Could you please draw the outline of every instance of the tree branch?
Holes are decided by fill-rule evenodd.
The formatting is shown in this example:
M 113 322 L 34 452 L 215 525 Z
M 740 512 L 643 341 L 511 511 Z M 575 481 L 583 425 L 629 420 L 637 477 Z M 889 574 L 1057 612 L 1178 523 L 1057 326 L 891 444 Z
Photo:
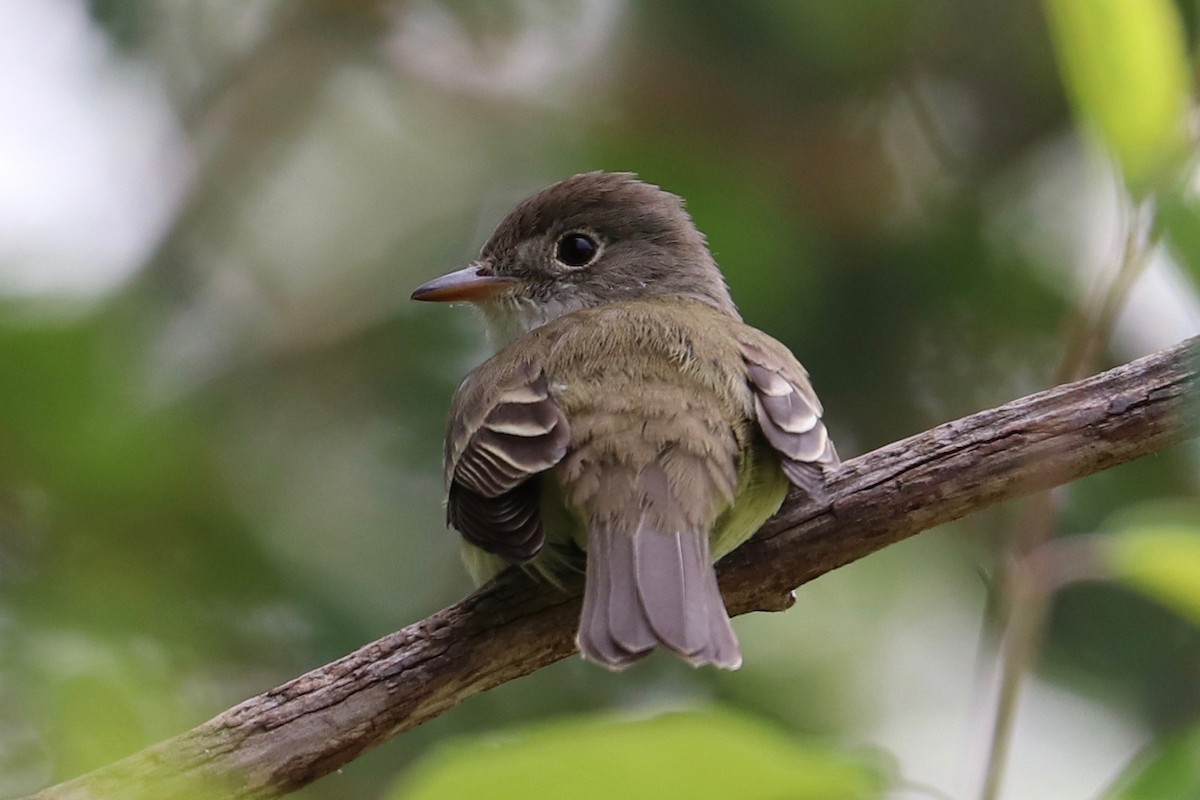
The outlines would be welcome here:
M 1007 499 L 1055 486 L 1166 448 L 1197 434 L 1196 390 L 1199 338 L 1085 380 L 1068 384 L 954 421 L 848 461 L 832 480 L 828 497 L 817 503 L 792 495 L 759 535 L 721 562 L 720 581 L 731 613 L 787 608 L 794 587 L 918 532 Z M 97 798 L 274 797 L 290 792 L 348 763 L 365 750 L 437 716 L 467 698 L 571 655 L 579 608 L 580 583 L 570 583 L 564 591 L 536 585 L 512 569 L 463 601 L 230 709 L 194 729 L 102 769 L 32 796 L 28 800 L 93 800 Z

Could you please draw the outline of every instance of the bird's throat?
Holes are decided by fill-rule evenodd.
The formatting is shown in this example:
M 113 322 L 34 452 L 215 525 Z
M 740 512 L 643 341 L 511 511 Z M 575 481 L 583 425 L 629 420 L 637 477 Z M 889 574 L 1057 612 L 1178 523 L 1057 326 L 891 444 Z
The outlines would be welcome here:
M 484 318 L 490 342 L 495 350 L 500 350 L 522 335 L 564 315 L 580 309 L 582 305 L 558 300 L 536 301 L 521 297 L 506 297 L 474 304 Z

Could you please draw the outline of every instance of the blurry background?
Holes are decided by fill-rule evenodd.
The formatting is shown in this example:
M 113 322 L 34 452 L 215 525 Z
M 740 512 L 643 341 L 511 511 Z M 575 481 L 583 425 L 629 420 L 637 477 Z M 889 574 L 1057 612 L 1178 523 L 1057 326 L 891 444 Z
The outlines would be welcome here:
M 416 284 L 469 261 L 510 204 L 553 180 L 588 169 L 630 170 L 687 198 L 748 321 L 786 342 L 811 370 L 844 457 L 1053 384 L 1067 319 L 1116 267 L 1123 241 L 1122 180 L 1073 124 L 1041 3 L 979 0 L 814 3 L 600 0 L 212 0 L 202 3 L 125 0 L 0 0 L 0 796 L 14 796 L 74 776 L 195 725 L 230 705 L 441 608 L 470 590 L 441 514 L 440 445 L 445 409 L 458 380 L 488 352 L 471 312 L 409 303 Z M 980 687 L 992 667 L 988 589 L 1022 508 L 1014 503 L 912 539 L 803 587 L 791 612 L 738 619 L 747 664 L 739 673 L 696 672 L 665 657 L 615 677 L 573 659 L 474 699 L 299 793 L 303 798 L 380 798 L 435 742 L 592 710 L 631 712 L 721 706 L 839 746 L 885 750 L 905 778 L 971 797 L 990 735 Z M 1200 632 L 1177 616 L 1128 591 L 1100 584 L 1062 592 L 1019 713 L 1007 798 L 1090 798 L 1145 745 L 1200 718 Z M 1197 450 L 1188 446 L 1080 481 L 1061 497 L 1060 533 L 1103 531 L 1114 512 L 1197 500 Z M 1106 364 L 1143 355 L 1200 331 L 1200 306 L 1184 265 L 1157 251 L 1119 321 Z

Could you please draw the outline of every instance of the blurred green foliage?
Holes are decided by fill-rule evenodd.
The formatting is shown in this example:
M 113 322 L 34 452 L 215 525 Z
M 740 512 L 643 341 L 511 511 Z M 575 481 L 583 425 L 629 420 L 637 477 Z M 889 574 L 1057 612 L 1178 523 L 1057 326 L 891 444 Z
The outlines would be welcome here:
M 1064 321 L 1083 309 L 1118 257 L 1122 198 L 1109 166 L 1078 137 L 1073 111 L 1098 133 L 1136 189 L 1160 191 L 1160 228 L 1175 258 L 1152 261 L 1102 361 L 1115 364 L 1197 332 L 1200 225 L 1186 181 L 1154 183 L 1179 156 L 1179 123 L 1194 77 L 1195 3 L 943 0 L 819 3 L 553 1 L 215 0 L 204 4 L 59 0 L 0 8 L 0 49 L 18 63 L 1 121 L 11 165 L 0 191 L 0 797 L 66 779 L 185 729 L 238 702 L 456 600 L 470 589 L 441 514 L 440 462 L 443 416 L 454 386 L 487 352 L 470 313 L 407 303 L 415 284 L 469 260 L 510 204 L 552 180 L 590 168 L 631 170 L 687 198 L 748 320 L 790 345 L 812 373 L 845 457 L 1049 385 L 1062 353 Z M 923 535 L 803 587 L 792 612 L 738 619 L 747 666 L 733 675 L 698 672 L 658 657 L 615 677 L 572 659 L 474 699 L 299 793 L 308 798 L 383 797 L 434 744 L 580 714 L 730 707 L 730 752 L 766 748 L 764 779 L 867 746 L 894 753 L 899 774 L 962 796 L 988 732 L 971 715 L 976 664 L 990 664 L 989 584 L 1022 511 L 1005 506 Z M 1134 751 L 1200 717 L 1200 632 L 1181 616 L 1116 586 L 1089 584 L 1058 596 L 1011 765 L 1013 798 L 1094 797 Z M 1062 496 L 1061 534 L 1098 532 L 1113 512 L 1148 501 L 1197 502 L 1196 448 L 1183 447 L 1076 483 Z M 1132 574 L 1149 576 L 1176 559 L 1151 547 Z M 667 737 L 680 716 L 635 725 L 636 736 Z M 462 764 L 486 746 L 461 745 Z
M 737 714 L 711 712 L 664 715 L 636 722 L 591 719 L 561 720 L 529 730 L 508 730 L 497 740 L 443 745 L 390 795 L 391 800 L 449 800 L 469 797 L 516 798 L 569 796 L 581 800 L 603 800 L 610 797 L 704 800 L 738 797 L 747 800 L 772 800 L 783 797 L 795 800 L 851 800 L 883 797 L 884 776 L 872 759 L 816 746 L 798 747 L 788 736 Z
M 1185 154 L 1186 116 L 1192 81 L 1184 45 L 1182 26 L 1175 7 L 1170 0 L 1045 0 L 1067 88 L 1081 116 L 1092 124 L 1119 162 L 1132 188 L 1143 193 L 1173 179 Z
M 1160 745 L 1141 755 L 1129 769 L 1115 784 L 1111 793 L 1106 794 L 1104 800 L 1186 800 L 1200 796 L 1200 727 L 1196 727 L 1171 737 Z
M 1172 525 L 1146 525 L 1121 531 L 1104 542 L 1103 550 L 1106 562 L 1115 579 L 1150 596 L 1200 626 L 1200 527 L 1178 523 Z

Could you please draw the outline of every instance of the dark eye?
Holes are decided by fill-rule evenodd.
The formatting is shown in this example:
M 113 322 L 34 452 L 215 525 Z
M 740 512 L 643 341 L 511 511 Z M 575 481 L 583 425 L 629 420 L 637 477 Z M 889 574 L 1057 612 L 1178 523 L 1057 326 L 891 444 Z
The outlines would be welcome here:
M 594 260 L 600 250 L 597 243 L 591 236 L 580 233 L 568 233 L 561 238 L 557 244 L 556 259 L 568 267 L 582 267 Z

